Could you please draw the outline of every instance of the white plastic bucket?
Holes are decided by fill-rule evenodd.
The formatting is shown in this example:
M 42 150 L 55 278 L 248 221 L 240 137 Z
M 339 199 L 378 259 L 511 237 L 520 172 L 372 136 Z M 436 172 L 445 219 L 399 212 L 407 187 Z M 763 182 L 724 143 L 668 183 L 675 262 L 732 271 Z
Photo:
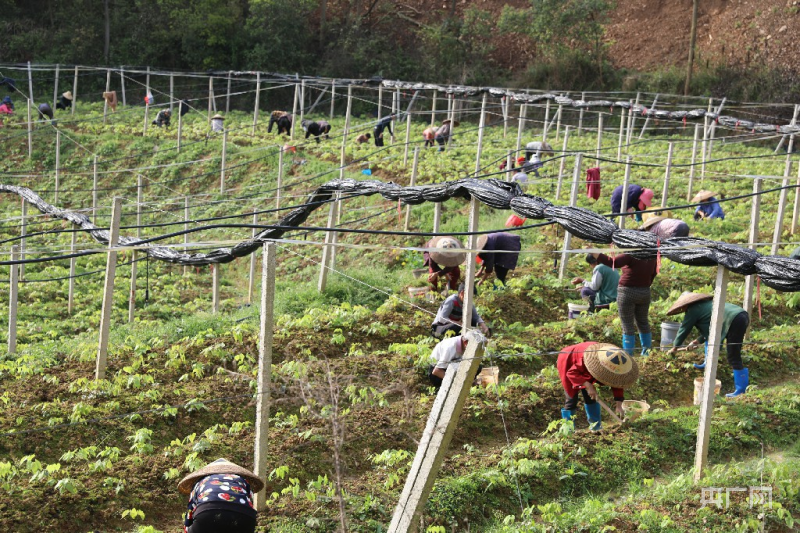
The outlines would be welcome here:
M 676 337 L 681 324 L 678 322 L 669 321 L 661 322 L 661 335 L 660 346 L 663 348 L 669 346 L 673 344 Z
M 699 377 L 694 380 L 694 405 L 700 405 L 703 392 L 704 379 L 703 377 Z M 718 395 L 721 389 L 721 380 L 715 380 L 715 394 Z
M 568 303 L 568 319 L 574 319 L 579 315 L 583 313 L 588 311 L 589 305 L 580 304 Z

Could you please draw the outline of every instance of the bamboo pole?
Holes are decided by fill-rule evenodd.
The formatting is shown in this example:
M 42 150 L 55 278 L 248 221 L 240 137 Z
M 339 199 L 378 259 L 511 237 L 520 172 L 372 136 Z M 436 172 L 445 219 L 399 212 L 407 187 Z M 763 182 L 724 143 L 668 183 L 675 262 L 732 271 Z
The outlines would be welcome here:
M 576 207 L 578 192 L 581 179 L 582 163 L 583 153 L 576 154 L 570 198 L 570 207 Z M 572 236 L 568 231 L 565 231 L 564 240 L 559 268 L 559 281 L 563 281 L 566 275 Z
M 419 153 L 419 147 L 417 146 L 414 150 L 412 169 L 409 186 L 413 188 L 416 184 L 417 173 L 418 169 Z M 411 205 L 407 205 L 406 209 L 404 225 L 404 231 L 407 232 L 409 231 L 410 220 L 411 210 Z
M 751 223 L 749 235 L 749 248 L 756 251 L 757 243 L 760 237 L 759 233 L 760 213 L 761 194 L 763 178 L 754 178 L 753 195 L 751 202 Z M 755 275 L 749 275 L 745 277 L 743 304 L 743 308 L 752 316 L 755 279 Z
M 76 108 L 77 96 L 78 79 L 79 71 L 79 67 L 75 65 L 74 72 L 74 77 L 72 95 L 73 96 L 71 104 L 71 115 L 74 116 Z
M 212 314 L 218 314 L 220 309 L 220 286 L 221 264 L 218 263 L 210 265 L 212 270 Z
M 250 254 L 250 264 L 248 282 L 248 296 L 247 300 L 248 304 L 252 304 L 254 295 L 256 268 L 256 252 Z M 254 209 L 252 221 L 253 226 L 258 224 L 258 217 L 257 210 Z M 257 228 L 253 227 L 251 237 L 254 239 L 257 233 Z
M 627 155 L 626 164 L 622 191 L 620 215 L 618 225 L 620 229 L 625 229 L 625 224 L 626 214 L 629 206 L 627 205 L 628 195 L 628 190 L 630 182 L 631 162 L 631 156 Z M 633 206 L 635 209 L 639 206 Z
M 58 205 L 59 201 L 60 179 L 60 155 L 61 133 L 61 129 L 56 129 L 56 142 L 55 165 L 55 176 L 54 199 L 54 204 Z
M 670 142 L 668 145 L 668 150 L 666 166 L 665 171 L 664 183 L 662 191 L 662 196 L 661 207 L 666 208 L 668 204 L 669 183 L 670 179 L 672 162 L 673 157 L 674 143 Z
M 585 108 L 582 105 L 579 110 L 579 117 L 577 131 L 577 135 L 580 136 L 582 135 L 584 115 Z M 581 102 L 585 102 L 585 92 L 581 92 Z
M 555 196 L 555 200 L 558 201 L 561 193 L 564 173 L 566 161 L 566 156 L 567 152 L 569 135 L 570 131 L 570 127 L 568 124 L 565 128 L 565 132 L 563 142 L 561 158 L 560 162 L 558 179 L 556 191 Z
M 54 88 L 52 108 L 55 111 L 58 99 L 59 78 L 60 70 L 60 65 L 56 64 L 54 80 Z
M 71 315 L 74 307 L 74 286 L 77 257 L 71 257 L 70 261 L 68 287 L 68 314 Z M 76 250 L 76 244 L 77 232 L 71 232 L 71 238 L 70 253 L 74 255 Z
M 278 171 L 276 189 L 276 209 L 280 209 L 281 198 L 282 194 L 282 182 L 284 167 L 284 151 L 283 146 L 279 146 L 279 150 Z
M 224 128 L 223 133 L 221 157 L 220 182 L 220 194 L 224 194 L 226 190 L 225 185 L 226 160 L 227 154 L 227 144 L 228 130 Z
M 689 173 L 689 177 L 686 201 L 691 201 L 693 194 L 693 186 L 696 170 L 697 152 L 699 137 L 699 124 L 695 124 L 694 136 L 693 140 L 691 161 Z
M 788 195 L 788 189 L 790 182 L 789 174 L 790 175 L 792 163 L 790 154 L 787 155 L 784 172 L 784 176 L 782 182 L 776 219 L 771 252 L 772 255 L 777 255 L 780 246 L 783 229 L 783 224 L 786 210 Z M 790 138 L 790 146 L 793 141 Z
M 601 164 L 602 140 L 603 130 L 603 113 L 598 113 L 597 139 L 596 148 L 596 167 L 600 168 Z
M 254 137 L 257 126 L 259 116 L 260 104 L 261 81 L 260 72 L 257 72 L 256 90 L 254 107 L 253 120 L 251 135 Z
M 106 268 L 101 315 L 100 328 L 96 367 L 95 379 L 100 380 L 105 378 L 107 363 L 107 354 L 110 329 L 111 313 L 113 305 L 113 294 L 117 257 L 116 247 L 119 239 L 119 231 L 122 206 L 122 198 L 116 196 L 113 201 L 108 247 Z
M 290 132 L 290 140 L 294 140 L 295 136 L 295 126 L 297 122 L 297 113 L 299 94 L 299 84 L 295 83 L 294 86 L 295 86 L 293 102 L 292 118 Z
M 103 120 L 103 125 L 107 124 L 108 101 L 105 97 L 104 99 Z M 111 70 L 107 68 L 106 85 L 105 92 L 110 92 L 111 76 Z
M 127 105 L 126 97 L 125 80 L 124 70 L 123 67 L 120 67 L 120 78 L 122 98 L 122 103 L 123 107 L 126 107 Z
M 16 353 L 17 341 L 17 319 L 19 268 L 19 265 L 13 263 L 10 267 L 9 294 L 9 316 L 8 329 L 7 350 L 10 355 Z M 12 262 L 19 259 L 18 251 L 19 247 L 14 244 L 11 248 L 10 258 Z

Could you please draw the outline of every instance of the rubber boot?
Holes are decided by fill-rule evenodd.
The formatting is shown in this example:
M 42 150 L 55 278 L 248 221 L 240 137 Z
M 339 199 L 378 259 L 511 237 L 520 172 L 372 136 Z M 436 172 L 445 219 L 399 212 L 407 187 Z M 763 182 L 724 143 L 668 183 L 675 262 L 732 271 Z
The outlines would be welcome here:
M 694 368 L 700 370 L 704 370 L 705 368 L 708 352 L 708 343 L 706 340 L 704 347 L 704 360 L 702 364 L 693 364 Z
M 639 333 L 639 336 L 642 347 L 642 356 L 647 356 L 650 354 L 650 350 L 652 346 L 652 333 Z
M 602 429 L 601 422 L 601 407 L 599 403 L 595 403 L 593 404 L 585 404 L 585 409 L 589 423 L 590 429 L 593 431 L 598 431 Z
M 566 433 L 572 433 L 574 430 L 574 423 L 575 411 L 562 408 L 561 411 L 561 415 L 563 420 L 567 421 L 561 430 Z
M 573 419 L 575 415 L 575 411 L 562 408 L 561 411 L 562 419 L 567 420 L 571 420 Z
M 747 388 L 749 384 L 749 368 L 744 368 L 741 370 L 733 370 L 733 373 L 735 389 L 734 392 L 726 394 L 726 397 L 734 397 L 745 393 Z
M 635 342 L 635 335 L 629 335 L 623 334 L 622 339 L 622 346 L 623 350 L 627 352 L 630 356 L 634 356 Z

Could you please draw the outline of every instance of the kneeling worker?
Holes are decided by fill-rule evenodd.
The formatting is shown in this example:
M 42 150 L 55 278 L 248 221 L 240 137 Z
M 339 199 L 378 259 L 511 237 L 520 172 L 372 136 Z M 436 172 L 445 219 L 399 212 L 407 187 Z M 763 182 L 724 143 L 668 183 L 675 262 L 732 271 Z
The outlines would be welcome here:
M 451 331 L 456 335 L 460 335 L 462 331 L 463 321 L 463 302 L 465 294 L 465 284 L 462 283 L 458 288 L 458 292 L 448 297 L 441 305 L 431 326 L 431 332 L 432 336 L 439 339 L 444 338 L 447 332 Z M 472 327 L 479 327 L 484 334 L 489 336 L 489 329 L 478 313 L 476 308 L 473 304 L 470 322 Z
M 463 335 L 445 339 L 439 342 L 434 348 L 430 357 L 430 364 L 428 370 L 428 376 L 432 385 L 438 389 L 441 385 L 446 373 L 447 368 L 451 363 L 460 361 L 464 354 L 468 343 L 467 337 Z M 482 368 L 482 364 L 477 370 L 478 374 Z
M 636 361 L 622 349 L 611 344 L 592 342 L 586 342 L 575 345 L 567 346 L 561 350 L 557 360 L 557 368 L 567 398 L 561 412 L 563 419 L 570 420 L 574 418 L 578 400 L 578 392 L 582 392 L 586 414 L 592 431 L 601 430 L 601 405 L 597 402 L 598 394 L 594 383 L 611 386 L 615 402 L 615 410 L 621 416 L 625 415 L 622 405 L 624 398 L 624 389 L 633 385 L 638 380 L 639 370 Z

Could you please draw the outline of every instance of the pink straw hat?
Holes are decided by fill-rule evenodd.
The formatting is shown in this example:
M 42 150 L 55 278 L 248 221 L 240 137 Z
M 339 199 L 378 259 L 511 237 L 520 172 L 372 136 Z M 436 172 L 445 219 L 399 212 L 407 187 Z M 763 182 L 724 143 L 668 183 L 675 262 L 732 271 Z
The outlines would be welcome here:
M 640 210 L 645 209 L 641 206 L 650 207 L 654 196 L 654 192 L 652 189 L 644 188 L 640 196 L 639 201 L 640 205 L 638 206 Z

